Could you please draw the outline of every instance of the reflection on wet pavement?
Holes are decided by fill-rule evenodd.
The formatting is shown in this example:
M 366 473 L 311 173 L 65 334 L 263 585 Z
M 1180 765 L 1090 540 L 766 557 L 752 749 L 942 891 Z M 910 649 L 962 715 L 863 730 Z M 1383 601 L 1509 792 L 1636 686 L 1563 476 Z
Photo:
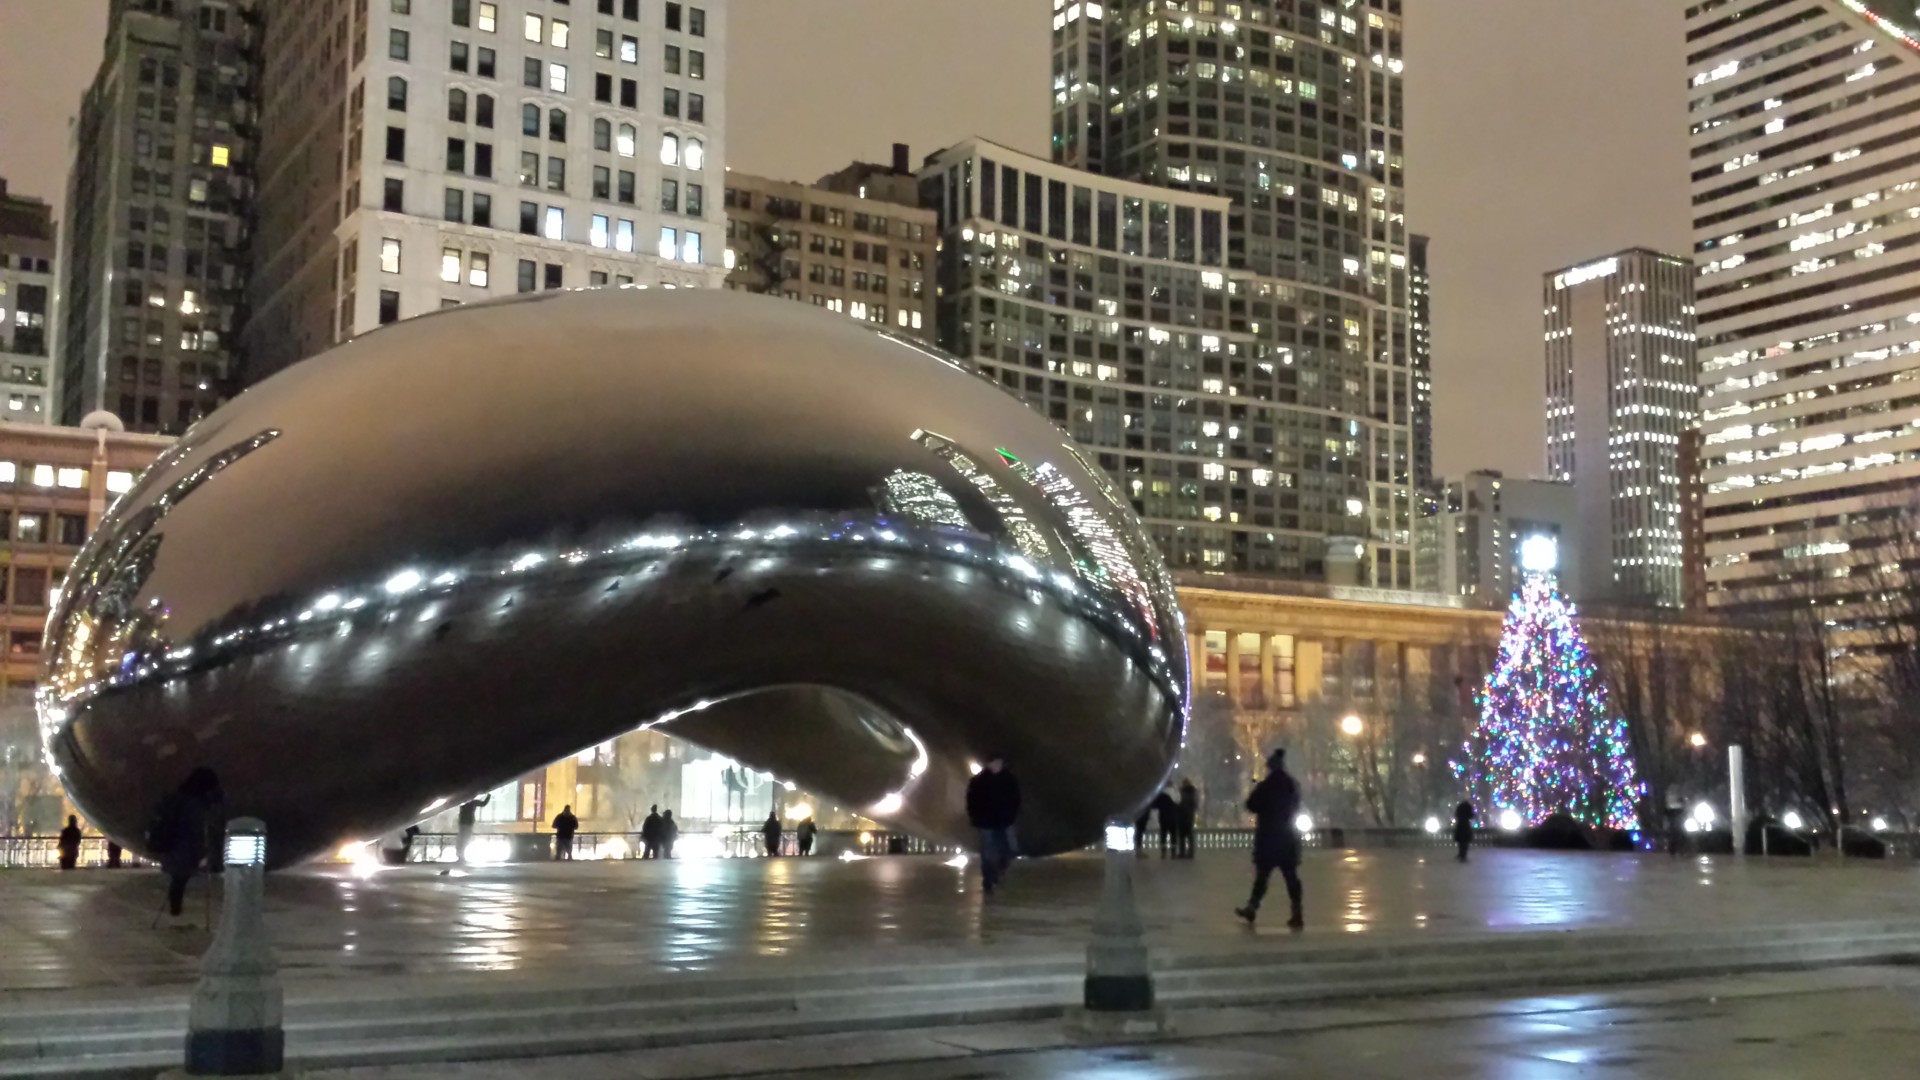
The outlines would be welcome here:
M 810 961 L 910 963 L 979 947 L 1058 956 L 1083 948 L 1102 874 L 1098 858 L 1073 856 L 1016 865 L 1006 890 L 984 902 L 968 873 L 930 858 L 605 862 L 481 867 L 444 876 L 425 866 L 383 870 L 362 878 L 342 867 L 287 871 L 268 880 L 269 923 L 287 979 L 327 979 L 373 974 L 433 975 L 490 972 L 576 977 Z M 1920 917 L 1920 872 L 1910 863 L 1675 861 L 1662 857 L 1485 850 L 1463 867 L 1442 851 L 1311 852 L 1303 869 L 1309 934 L 1398 935 L 1616 926 L 1657 928 Z M 20 871 L 0 878 L 0 991 L 186 983 L 194 980 L 205 933 L 148 929 L 164 887 L 151 871 Z M 1248 864 L 1226 853 L 1189 862 L 1139 859 L 1135 888 L 1150 939 L 1158 949 L 1203 948 L 1288 936 L 1276 923 L 1249 932 L 1230 916 L 1248 886 Z M 205 911 L 198 882 L 188 912 Z

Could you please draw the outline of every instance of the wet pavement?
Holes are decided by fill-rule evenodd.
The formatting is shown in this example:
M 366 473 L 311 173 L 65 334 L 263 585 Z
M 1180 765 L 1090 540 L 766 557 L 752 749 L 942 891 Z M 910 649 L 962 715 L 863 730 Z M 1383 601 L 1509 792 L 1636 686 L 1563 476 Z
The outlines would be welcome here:
M 1424 1077 L 1550 1080 L 1581 1078 L 1683 1078 L 1687 1080 L 1781 1080 L 1816 1077 L 1838 1080 L 1892 1080 L 1920 1075 L 1920 973 L 1908 968 L 1871 967 L 1742 976 L 1547 997 L 1436 998 L 1323 1007 L 1210 1010 L 1175 1014 L 1176 1034 L 1168 1041 L 1092 1047 L 1073 1045 L 1056 1022 L 806 1037 L 628 1053 L 456 1065 L 338 1069 L 309 1073 L 309 1080 L 404 1080 L 430 1076 L 461 1080 L 679 1080 L 750 1076 L 779 1080 L 1262 1080 L 1278 1076 L 1384 1080 Z
M 1085 942 L 1103 870 L 1096 856 L 1018 863 L 1005 890 L 986 901 L 971 874 L 932 858 L 695 860 L 485 866 L 448 877 L 425 865 L 363 873 L 338 866 L 277 873 L 268 880 L 268 922 L 288 981 L 491 973 L 564 980 L 697 970 L 765 970 L 771 965 L 893 963 L 964 958 L 973 950 L 1011 950 L 1026 954 L 1078 954 Z M 1663 929 L 1920 917 L 1920 869 L 1912 862 L 1753 861 L 1486 850 L 1464 867 L 1436 850 L 1311 851 L 1305 864 L 1308 934 L 1394 936 L 1601 927 Z M 164 881 L 153 871 L 0 872 L 0 994 L 190 984 L 208 940 L 204 930 L 153 929 Z M 1233 854 L 1208 854 L 1192 862 L 1139 859 L 1136 890 L 1150 942 L 1158 949 L 1229 947 L 1250 932 L 1230 916 L 1245 894 L 1248 866 Z M 1284 936 L 1283 913 L 1271 908 L 1257 935 Z M 204 885 L 196 882 L 188 912 L 200 922 L 207 902 Z

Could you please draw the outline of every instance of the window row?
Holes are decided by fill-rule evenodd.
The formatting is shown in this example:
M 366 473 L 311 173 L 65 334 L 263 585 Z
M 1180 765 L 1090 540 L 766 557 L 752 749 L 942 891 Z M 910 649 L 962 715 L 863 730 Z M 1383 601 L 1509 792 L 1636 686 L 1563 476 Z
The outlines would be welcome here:
M 456 26 L 477 29 L 487 33 L 498 32 L 498 4 L 487 0 L 451 0 L 451 23 Z M 679 2 L 668 2 L 663 7 L 663 26 L 668 30 L 703 37 L 706 32 L 706 10 L 696 7 L 685 7 Z M 597 0 L 596 9 L 600 15 L 615 16 L 617 6 L 619 16 L 629 21 L 640 21 L 641 0 Z M 529 14 L 524 17 L 524 34 L 532 41 L 541 40 L 541 16 Z M 389 0 L 394 14 L 412 15 L 412 0 Z M 558 47 L 565 47 L 565 34 L 561 33 L 553 43 Z M 551 23 L 566 26 L 564 20 L 552 19 Z
M 463 267 L 467 285 L 484 288 L 490 284 L 490 253 L 478 251 L 464 252 L 458 248 L 443 247 L 439 275 L 443 282 L 457 284 L 462 280 Z M 591 217 L 588 242 L 594 248 L 630 253 L 637 250 L 636 223 L 595 213 Z M 702 261 L 702 235 L 699 231 L 660 227 L 655 253 L 661 259 L 698 264 Z M 565 241 L 565 209 L 547 206 L 543 215 L 538 204 L 522 203 L 523 232 L 558 241 Z M 399 275 L 403 266 L 403 243 L 398 237 L 382 237 L 378 262 L 382 273 Z M 535 229 L 524 227 L 533 222 L 542 222 L 543 228 Z M 0 471 L 0 483 L 11 482 L 7 474 Z M 0 469 L 12 469 L 12 464 L 0 462 Z

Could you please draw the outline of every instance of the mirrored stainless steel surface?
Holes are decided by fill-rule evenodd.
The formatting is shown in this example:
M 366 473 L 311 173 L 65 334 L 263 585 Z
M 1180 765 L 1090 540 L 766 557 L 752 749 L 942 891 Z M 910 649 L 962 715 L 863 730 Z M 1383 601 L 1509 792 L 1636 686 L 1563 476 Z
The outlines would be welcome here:
M 73 800 L 104 830 L 137 849 L 151 808 L 196 765 L 218 772 L 232 813 L 265 819 L 276 865 L 366 838 L 626 731 L 655 725 L 912 830 L 964 840 L 963 790 L 973 763 L 1004 753 L 1023 783 L 1022 846 L 1043 854 L 1093 840 L 1105 818 L 1143 804 L 1172 766 L 1189 704 L 1184 630 L 1169 574 L 1126 502 L 1089 455 L 1019 402 L 923 346 L 799 304 L 732 293 L 621 289 L 560 292 L 458 309 L 397 324 L 285 371 L 200 422 L 117 503 L 73 567 L 50 621 L 40 707 L 44 739 Z

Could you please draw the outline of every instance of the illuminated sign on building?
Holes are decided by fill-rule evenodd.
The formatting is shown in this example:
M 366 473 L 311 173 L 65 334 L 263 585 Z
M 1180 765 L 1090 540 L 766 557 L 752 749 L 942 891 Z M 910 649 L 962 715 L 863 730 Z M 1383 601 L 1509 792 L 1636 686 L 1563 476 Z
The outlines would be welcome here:
M 1556 276 L 1554 280 L 1556 290 L 1568 288 L 1594 280 L 1610 277 L 1618 271 L 1619 261 L 1617 257 L 1607 259 L 1571 269 Z

